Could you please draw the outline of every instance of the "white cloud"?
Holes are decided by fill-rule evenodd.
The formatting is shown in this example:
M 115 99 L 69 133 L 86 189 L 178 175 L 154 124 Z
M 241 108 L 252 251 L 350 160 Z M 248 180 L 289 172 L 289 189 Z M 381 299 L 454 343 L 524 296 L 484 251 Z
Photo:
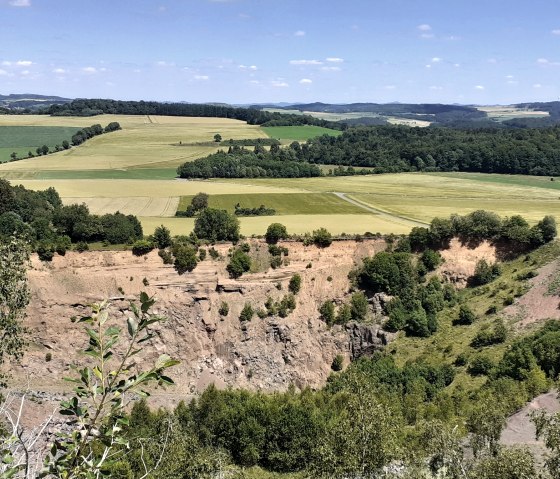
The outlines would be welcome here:
M 260 81 L 256 80 L 251 80 L 248 82 L 255 85 L 259 85 L 260 83 Z
M 442 58 L 438 57 L 433 57 L 431 61 L 433 63 L 440 63 L 442 60 Z
M 258 67 L 255 65 L 248 66 L 244 65 L 239 65 L 239 69 L 244 70 L 249 70 L 254 71 L 258 70 Z
M 292 65 L 321 65 L 324 63 L 318 60 L 291 60 L 289 63 Z
M 434 91 L 438 91 L 443 89 L 443 87 L 439 86 L 430 86 L 429 89 Z
M 431 64 L 427 64 L 426 63 L 425 68 L 429 69 L 433 66 Z
M 535 83 L 537 84 L 533 84 L 533 88 L 537 89 L 542 88 L 542 85 L 539 83 Z
M 65 74 L 66 72 L 66 70 L 61 68 L 57 68 L 52 71 L 52 72 L 56 74 Z
M 344 59 L 337 57 L 330 57 L 326 58 L 326 61 L 330 63 L 343 63 L 344 61 Z
M 485 87 L 481 85 L 476 85 L 474 88 L 478 90 L 485 90 Z
M 460 66 L 460 64 L 459 63 L 455 63 L 454 66 L 455 68 L 459 68 Z
M 538 58 L 537 61 L 538 64 L 548 64 L 549 62 L 549 60 L 545 58 Z
M 209 80 L 209 76 L 207 75 L 195 75 L 194 78 L 195 80 L 199 80 L 204 81 Z
M 431 31 L 432 29 L 432 27 L 428 24 L 420 24 L 422 25 L 418 25 L 417 28 L 418 30 L 426 32 L 427 31 Z
M 492 64 L 496 64 L 497 62 L 498 61 L 494 58 L 489 58 L 487 61 L 487 63 Z
M 306 32 L 302 30 L 299 30 L 294 33 L 294 36 L 298 37 L 302 37 L 306 35 Z
M 24 70 L 19 73 L 23 76 L 26 76 L 30 74 L 30 71 L 28 70 Z
M 289 84 L 284 81 L 280 80 L 275 80 L 270 82 L 273 87 L 289 87 Z
M 431 33 L 423 33 L 419 36 L 422 38 L 426 39 L 430 39 L 435 37 L 435 35 Z
M 555 29 L 550 32 L 554 35 L 560 35 L 560 29 Z
M 2 69 L 0 69 L 0 76 L 3 76 L 8 75 L 8 72 Z
M 175 66 L 175 63 L 171 62 L 169 62 L 161 60 L 156 62 L 156 65 L 162 67 L 168 67 Z
M 89 74 L 92 74 L 97 73 L 97 69 L 94 67 L 88 66 L 90 67 L 86 67 L 82 68 L 82 72 Z
M 325 66 L 320 68 L 322 69 L 320 70 L 325 71 L 340 71 L 341 69 L 340 67 L 336 66 Z
M 34 63 L 32 61 L 24 60 L 20 60 L 16 62 L 16 65 L 18 66 L 25 67 L 30 66 Z
M 506 75 L 505 78 L 508 79 L 512 79 L 515 77 L 512 75 Z
M 16 7 L 30 7 L 31 5 L 31 4 L 30 0 L 12 0 L 11 2 L 10 0 L 10 5 Z
M 395 90 L 396 88 L 396 86 L 394 85 L 386 85 L 384 88 L 387 90 Z
M 11 66 L 12 64 L 12 62 L 8 61 L 2 61 L 2 66 Z
M 313 83 L 311 79 L 305 78 L 304 78 L 299 81 L 300 84 L 309 84 Z

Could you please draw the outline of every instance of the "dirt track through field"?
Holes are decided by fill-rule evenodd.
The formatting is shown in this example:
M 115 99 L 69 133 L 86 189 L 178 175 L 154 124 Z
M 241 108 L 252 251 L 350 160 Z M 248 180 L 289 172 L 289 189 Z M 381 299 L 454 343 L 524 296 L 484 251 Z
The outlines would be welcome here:
M 425 227 L 429 224 L 419 221 L 413 220 L 389 213 L 383 210 L 365 204 L 361 202 L 351 198 L 347 197 L 346 194 L 339 192 L 334 192 L 335 195 L 341 199 L 346 201 L 359 207 L 363 209 L 392 220 L 407 226 L 416 227 Z

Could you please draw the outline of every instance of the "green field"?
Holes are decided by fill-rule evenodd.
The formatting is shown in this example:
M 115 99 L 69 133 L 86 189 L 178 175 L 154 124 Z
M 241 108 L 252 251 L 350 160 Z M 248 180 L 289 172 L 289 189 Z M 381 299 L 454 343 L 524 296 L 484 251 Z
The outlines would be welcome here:
M 306 141 L 311 138 L 324 135 L 337 136 L 341 135 L 342 131 L 315 126 L 304 125 L 306 126 L 289 126 L 267 127 L 263 127 L 262 129 L 269 137 L 278 139 L 285 142 L 290 141 Z
M 367 214 L 366 210 L 345 201 L 330 193 L 282 193 L 280 194 L 247 194 L 225 195 L 212 195 L 209 199 L 209 206 L 213 208 L 223 209 L 232 212 L 235 210 L 235 205 L 239 203 L 243 208 L 257 208 L 263 205 L 267 208 L 271 208 L 275 209 L 277 215 L 290 215 Z M 185 196 L 181 198 L 179 205 L 179 210 L 185 210 L 191 201 L 192 196 Z
M 74 127 L 48 126 L 8 126 L 0 124 L 0 162 L 6 162 L 10 160 L 10 155 L 15 151 L 19 157 L 26 156 L 30 151 L 34 154 L 37 147 L 45 145 L 54 150 L 55 145 L 60 145 L 65 140 L 70 142 L 71 138 L 80 128 Z
M 262 234 L 272 221 L 282 221 L 292 233 L 304 233 L 323 226 L 335 233 L 406 233 L 419 222 L 429 222 L 434 216 L 448 216 L 454 213 L 464 214 L 477 209 L 493 210 L 502 215 L 522 214 L 533 223 L 550 213 L 560 221 L 560 179 L 553 181 L 545 177 L 466 173 L 407 173 L 364 176 L 287 179 L 250 179 L 191 181 L 175 179 L 177 165 L 216 151 L 219 146 L 208 146 L 217 132 L 224 138 L 247 139 L 267 136 L 280 138 L 286 143 L 327 133 L 339 136 L 341 132 L 312 126 L 263 128 L 228 119 L 111 115 L 102 115 L 94 118 L 50 117 L 43 115 L 0 115 L 0 127 L 18 134 L 4 136 L 0 148 L 8 148 L 4 144 L 28 146 L 24 133 L 32 132 L 38 146 L 48 142 L 46 135 L 63 131 L 63 138 L 57 138 L 56 144 L 85 124 L 119 121 L 123 130 L 91 139 L 77 148 L 39 158 L 0 164 L 0 176 L 33 189 L 56 188 L 65 203 L 86 203 L 94 213 L 102 214 L 117 211 L 140 216 L 147 233 L 163 221 L 175 234 L 191 232 L 193 219 L 173 217 L 177 208 L 184 210 L 194 194 L 202 191 L 210 194 L 210 206 L 232 211 L 238 202 L 242 207 L 256 208 L 262 205 L 276 210 L 278 217 L 240 217 L 243 235 Z M 182 148 L 172 146 L 182 142 Z

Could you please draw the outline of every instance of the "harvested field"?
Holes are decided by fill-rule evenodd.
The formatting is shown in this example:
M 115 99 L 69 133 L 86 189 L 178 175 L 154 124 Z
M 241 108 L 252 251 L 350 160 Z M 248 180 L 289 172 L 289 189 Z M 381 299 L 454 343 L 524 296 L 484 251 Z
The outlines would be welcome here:
M 111 197 L 102 198 L 94 197 L 65 197 L 63 200 L 64 204 L 71 204 L 75 203 L 80 204 L 85 203 L 88 207 L 91 213 L 101 215 L 118 211 L 124 214 L 140 216 L 171 217 L 175 215 L 179 201 L 179 197 L 121 197 L 117 198 Z

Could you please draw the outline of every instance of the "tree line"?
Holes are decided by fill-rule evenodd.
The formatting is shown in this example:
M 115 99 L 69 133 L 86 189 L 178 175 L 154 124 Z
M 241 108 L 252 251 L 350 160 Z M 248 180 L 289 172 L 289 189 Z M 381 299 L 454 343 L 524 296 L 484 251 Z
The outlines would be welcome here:
M 55 116 L 93 116 L 103 114 L 147 115 L 230 118 L 244 121 L 251 125 L 274 126 L 288 126 L 309 125 L 318 126 L 340 130 L 344 130 L 348 127 L 343 123 L 328 121 L 312 117 L 308 115 L 299 115 L 267 112 L 252 108 L 238 108 L 223 104 L 166 103 L 144 101 L 122 101 L 106 99 L 76 99 L 69 103 L 50 106 L 41 112 Z
M 64 254 L 74 242 L 86 250 L 88 242 L 100 241 L 115 244 L 131 243 L 143 236 L 142 226 L 136 216 L 119 213 L 100 215 L 92 215 L 85 204 L 63 205 L 61 198 L 53 187 L 40 191 L 29 190 L 21 186 L 13 186 L 6 180 L 0 178 L 0 241 L 5 242 L 14 235 L 29 242 L 42 259 L 52 259 L 54 252 Z

